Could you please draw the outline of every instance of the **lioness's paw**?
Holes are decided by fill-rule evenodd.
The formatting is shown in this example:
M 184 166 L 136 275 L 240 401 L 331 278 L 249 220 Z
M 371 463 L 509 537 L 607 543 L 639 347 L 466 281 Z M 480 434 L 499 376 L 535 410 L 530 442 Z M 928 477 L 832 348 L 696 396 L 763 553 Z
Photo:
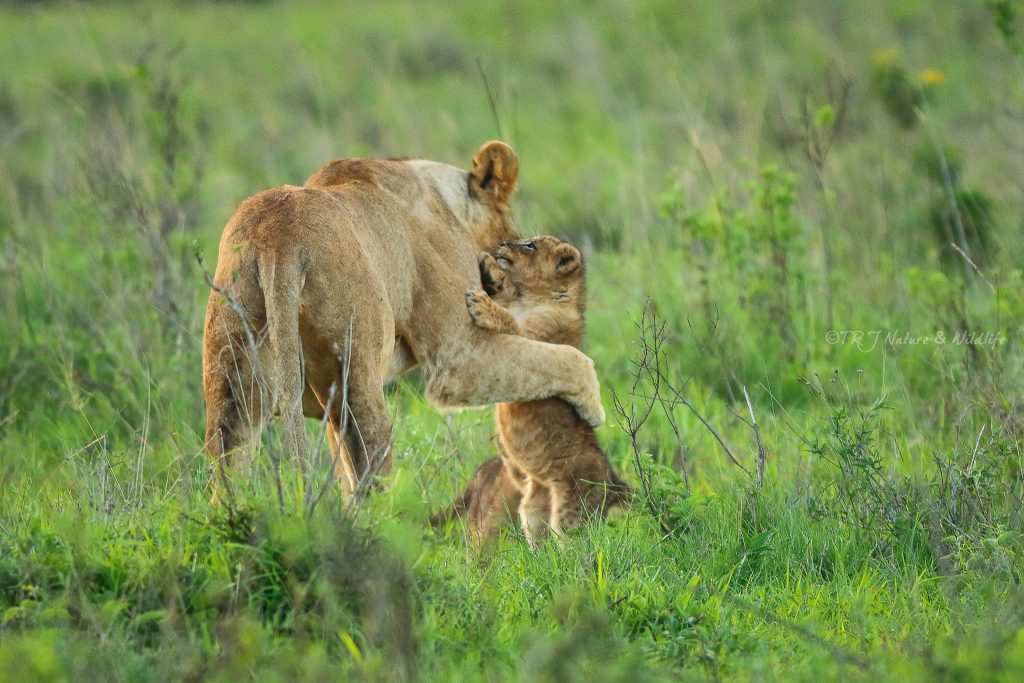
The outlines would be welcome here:
M 584 360 L 584 387 L 581 393 L 569 399 L 576 409 L 580 417 L 593 427 L 598 427 L 606 421 L 606 415 L 601 400 L 600 387 L 595 373 L 593 359 L 581 354 Z
M 599 397 L 595 400 L 590 400 L 580 397 L 579 402 L 573 402 L 579 416 L 592 427 L 600 427 L 606 420 L 606 416 L 605 411 Z

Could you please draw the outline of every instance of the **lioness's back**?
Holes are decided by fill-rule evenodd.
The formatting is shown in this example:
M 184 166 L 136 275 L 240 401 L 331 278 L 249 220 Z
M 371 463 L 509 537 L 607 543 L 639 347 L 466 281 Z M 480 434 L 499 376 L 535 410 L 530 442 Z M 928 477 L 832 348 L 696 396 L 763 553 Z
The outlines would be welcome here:
M 403 188 L 407 190 L 410 183 L 416 180 L 415 175 L 404 159 L 339 159 L 328 163 L 306 179 L 304 186 L 308 188 L 338 188 L 353 184 L 370 185 L 395 194 L 400 194 Z

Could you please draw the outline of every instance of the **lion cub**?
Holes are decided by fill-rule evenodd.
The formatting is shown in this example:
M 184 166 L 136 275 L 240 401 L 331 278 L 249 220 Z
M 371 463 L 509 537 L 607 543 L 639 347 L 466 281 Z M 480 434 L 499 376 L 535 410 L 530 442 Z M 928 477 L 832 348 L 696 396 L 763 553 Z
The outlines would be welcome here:
M 470 512 L 470 527 L 481 540 L 494 533 L 518 499 L 518 516 L 524 533 L 532 545 L 550 529 L 556 534 L 577 524 L 584 515 L 604 513 L 607 507 L 625 502 L 632 490 L 618 478 L 598 443 L 592 428 L 564 400 L 552 398 L 534 401 L 498 404 L 495 410 L 498 441 L 502 454 L 500 469 L 492 460 L 484 464 L 460 499 Z M 585 297 L 584 265 L 580 252 L 569 243 L 554 237 L 538 237 L 528 240 L 504 244 L 481 258 L 481 279 L 487 291 L 471 290 L 466 293 L 467 310 L 476 326 L 502 333 L 522 335 L 543 342 L 578 346 L 583 342 Z M 487 475 L 494 483 L 486 485 Z
M 504 524 L 515 519 L 522 500 L 526 477 L 525 473 L 512 462 L 495 456 L 480 465 L 463 491 L 452 504 L 430 518 L 430 524 L 436 528 L 455 518 L 465 519 L 472 540 L 478 546 L 495 537 Z

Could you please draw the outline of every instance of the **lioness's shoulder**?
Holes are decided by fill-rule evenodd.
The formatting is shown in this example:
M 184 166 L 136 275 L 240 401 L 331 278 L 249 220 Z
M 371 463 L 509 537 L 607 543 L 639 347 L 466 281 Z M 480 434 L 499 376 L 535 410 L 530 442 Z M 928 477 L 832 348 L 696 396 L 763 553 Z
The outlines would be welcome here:
M 380 166 L 388 162 L 378 159 L 341 159 L 330 161 L 306 179 L 304 186 L 309 187 L 324 187 L 361 182 L 375 183 L 380 174 Z
M 405 158 L 380 159 L 376 158 L 351 158 L 331 161 L 307 178 L 304 187 L 315 187 L 328 188 L 358 183 L 365 183 L 387 188 L 397 181 L 406 180 L 413 174 Z

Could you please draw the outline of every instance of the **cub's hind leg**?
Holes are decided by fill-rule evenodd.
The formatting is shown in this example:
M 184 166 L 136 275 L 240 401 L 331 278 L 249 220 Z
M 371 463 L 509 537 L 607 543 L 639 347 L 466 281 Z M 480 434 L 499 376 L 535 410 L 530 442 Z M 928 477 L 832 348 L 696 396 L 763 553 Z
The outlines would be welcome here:
M 478 546 L 498 536 L 501 529 L 508 521 L 515 519 L 523 497 L 522 486 L 506 460 L 496 458 L 488 463 L 496 462 L 497 466 L 491 465 L 494 476 L 484 490 L 480 491 L 476 499 L 470 507 L 471 517 L 471 528 L 475 527 L 477 531 L 476 541 Z
M 523 497 L 519 507 L 520 524 L 528 543 L 534 548 L 547 533 L 551 516 L 551 501 L 548 489 L 531 476 L 526 482 L 523 492 Z
M 560 536 L 565 531 L 579 524 L 583 514 L 583 507 L 582 502 L 573 487 L 563 483 L 551 483 L 549 487 L 551 502 L 551 510 L 550 525 L 553 533 Z

